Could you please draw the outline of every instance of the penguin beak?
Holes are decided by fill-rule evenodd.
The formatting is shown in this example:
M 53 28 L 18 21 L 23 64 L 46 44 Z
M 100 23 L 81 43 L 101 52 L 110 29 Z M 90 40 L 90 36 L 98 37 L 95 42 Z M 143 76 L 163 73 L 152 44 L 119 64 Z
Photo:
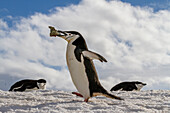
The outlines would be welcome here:
M 143 86 L 148 85 L 145 83 L 143 83 Z
M 50 30 L 50 37 L 56 37 L 56 36 L 60 37 L 64 39 L 66 39 L 67 34 L 63 31 L 57 30 L 53 27 L 51 26 L 49 26 Z

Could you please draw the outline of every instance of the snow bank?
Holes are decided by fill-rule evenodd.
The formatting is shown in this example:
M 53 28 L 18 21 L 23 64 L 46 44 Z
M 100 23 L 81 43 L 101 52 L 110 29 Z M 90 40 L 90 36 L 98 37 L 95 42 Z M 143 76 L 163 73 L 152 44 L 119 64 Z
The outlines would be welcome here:
M 15 92 L 1 91 L 0 89 L 0 112 L 15 113 L 13 112 L 28 113 L 32 113 L 36 112 L 41 113 L 47 113 L 66 112 L 64 113 L 73 112 L 98 112 L 96 113 L 101 112 L 103 113 L 108 112 L 123 113 L 128 112 L 151 113 L 155 112 L 166 113 L 170 112 L 170 90 L 152 90 L 137 92 L 138 91 L 132 92 L 112 92 L 116 95 L 121 97 L 125 99 L 124 101 L 117 100 L 113 100 L 105 97 L 95 97 L 91 98 L 89 103 L 83 102 L 82 98 L 71 94 L 71 92 L 59 91 L 50 90 L 46 90 L 30 92 Z

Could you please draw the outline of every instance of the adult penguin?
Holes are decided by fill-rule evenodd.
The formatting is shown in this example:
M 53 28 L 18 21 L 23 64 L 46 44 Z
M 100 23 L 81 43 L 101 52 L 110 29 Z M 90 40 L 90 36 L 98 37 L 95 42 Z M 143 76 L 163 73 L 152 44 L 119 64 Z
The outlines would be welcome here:
M 46 81 L 45 79 L 34 80 L 30 79 L 25 79 L 20 81 L 19 81 L 12 85 L 10 89 L 8 90 L 11 91 L 20 91 L 18 92 L 30 91 L 34 90 L 45 89 Z
M 103 87 L 100 83 L 98 78 L 96 70 L 92 60 L 95 59 L 99 60 L 102 62 L 107 62 L 107 60 L 105 58 L 98 54 L 94 52 L 88 50 L 86 43 L 83 37 L 79 32 L 73 31 L 63 31 L 57 30 L 53 27 L 49 26 L 50 30 L 50 36 L 52 37 L 56 37 L 56 36 L 60 37 L 64 39 L 68 42 L 66 56 L 67 63 L 69 71 L 71 75 L 72 80 L 79 93 L 73 93 L 79 96 L 83 97 L 85 102 L 88 102 L 89 98 L 92 97 L 102 95 L 113 99 L 117 99 L 122 100 L 121 98 L 111 94 L 106 90 Z
M 131 82 L 122 82 L 118 84 L 113 87 L 112 87 L 110 91 L 140 91 L 146 84 L 147 83 L 143 83 L 138 81 L 133 81 Z

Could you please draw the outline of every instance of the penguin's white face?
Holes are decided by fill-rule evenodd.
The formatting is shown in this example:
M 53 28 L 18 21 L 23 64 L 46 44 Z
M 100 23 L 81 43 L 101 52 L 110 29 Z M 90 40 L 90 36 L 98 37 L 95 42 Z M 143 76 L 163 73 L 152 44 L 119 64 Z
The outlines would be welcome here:
M 143 89 L 143 86 L 147 85 L 145 84 L 141 84 L 143 83 L 139 84 L 135 84 L 137 88 L 138 92 L 142 87 Z
M 45 89 L 45 87 L 46 83 L 37 83 L 37 84 L 40 90 L 41 89 Z
M 55 35 L 64 39 L 68 42 L 70 42 L 72 40 L 76 40 L 79 36 L 80 38 L 80 34 L 78 32 L 74 31 L 57 31 L 58 33 L 58 35 Z

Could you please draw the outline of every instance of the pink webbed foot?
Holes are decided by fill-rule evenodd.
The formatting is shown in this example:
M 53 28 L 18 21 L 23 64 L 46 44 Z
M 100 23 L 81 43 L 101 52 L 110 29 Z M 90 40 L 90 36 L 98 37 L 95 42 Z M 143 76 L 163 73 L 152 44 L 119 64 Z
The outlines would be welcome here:
M 83 101 L 85 102 L 88 102 L 89 98 L 87 98 Z
M 75 96 L 83 97 L 80 93 L 74 92 L 71 93 L 77 95 Z

